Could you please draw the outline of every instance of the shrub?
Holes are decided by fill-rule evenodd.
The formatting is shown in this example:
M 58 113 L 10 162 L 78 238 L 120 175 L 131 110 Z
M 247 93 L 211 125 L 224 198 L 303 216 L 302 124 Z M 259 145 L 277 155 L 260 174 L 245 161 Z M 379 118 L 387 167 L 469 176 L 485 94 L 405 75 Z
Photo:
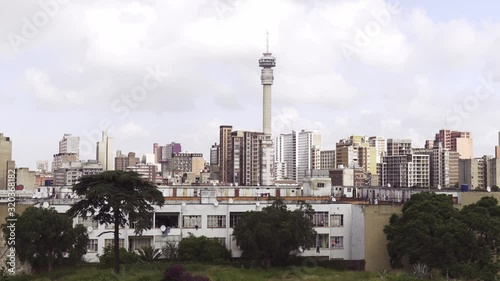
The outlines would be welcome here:
M 160 258 L 161 250 L 159 249 L 155 249 L 155 248 L 150 246 L 146 246 L 138 250 L 139 254 L 139 259 L 145 262 L 152 262 Z
M 189 273 L 184 271 L 183 267 L 180 265 L 171 265 L 165 272 L 162 281 L 210 281 L 209 277 L 198 275 L 194 275 L 194 276 Z
M 216 240 L 205 237 L 206 236 L 196 237 L 191 234 L 188 238 L 182 240 L 179 244 L 178 250 L 180 259 L 184 261 L 216 262 L 229 259 L 231 255 L 230 251 L 226 247 L 222 245 Z
M 177 260 L 179 256 L 178 245 L 177 243 L 173 242 L 167 242 L 162 248 L 161 250 L 162 254 L 166 259 L 173 260 Z
M 108 268 L 112 268 L 114 265 L 114 255 L 113 248 L 112 246 L 108 246 L 104 248 L 104 252 L 100 257 L 99 255 L 99 260 L 101 267 Z M 125 248 L 120 248 L 119 252 L 120 264 L 131 264 L 136 263 L 140 260 L 138 255 L 136 253 L 127 251 Z

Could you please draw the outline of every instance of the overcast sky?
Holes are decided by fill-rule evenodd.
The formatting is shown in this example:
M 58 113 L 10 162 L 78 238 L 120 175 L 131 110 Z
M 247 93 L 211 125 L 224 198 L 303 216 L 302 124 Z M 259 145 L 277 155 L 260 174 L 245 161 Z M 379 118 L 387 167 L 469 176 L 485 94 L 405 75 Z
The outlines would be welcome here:
M 262 130 L 262 91 L 258 61 L 266 47 L 266 29 L 270 33 L 269 47 L 277 59 L 273 92 L 273 136 L 296 129 L 319 130 L 323 135 L 323 148 L 332 149 L 337 141 L 350 135 L 378 135 L 388 138 L 411 138 L 415 146 L 420 147 L 447 123 L 447 128 L 471 131 L 474 141 L 474 155 L 493 154 L 500 128 L 500 89 L 496 81 L 500 81 L 500 5 L 499 1 L 436 0 L 402 1 L 362 0 L 337 1 L 208 0 L 170 1 L 136 0 L 94 1 L 42 0 L 38 1 L 2 1 L 0 5 L 0 131 L 13 139 L 13 157 L 19 167 L 34 167 L 36 160 L 51 160 L 64 133 L 70 133 L 81 137 L 83 159 L 95 159 L 95 143 L 100 137 L 100 131 L 109 126 L 109 134 L 115 138 L 115 149 L 151 154 L 153 143 L 181 142 L 183 150 L 204 153 L 206 160 L 210 145 L 218 141 L 218 126 L 228 124 L 242 130 Z

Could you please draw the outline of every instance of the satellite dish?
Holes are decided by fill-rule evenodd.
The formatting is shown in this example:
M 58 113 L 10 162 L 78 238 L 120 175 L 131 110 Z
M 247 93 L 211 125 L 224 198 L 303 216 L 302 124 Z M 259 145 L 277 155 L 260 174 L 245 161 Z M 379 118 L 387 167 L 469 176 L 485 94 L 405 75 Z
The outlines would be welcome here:
M 232 198 L 231 198 L 227 201 L 231 204 L 234 202 Z
M 256 206 L 259 207 L 260 206 L 260 202 L 256 202 Z
M 42 206 L 45 208 L 49 208 L 50 204 L 48 202 L 44 202 Z
M 437 186 L 438 190 L 441 190 L 442 189 L 441 185 L 439 185 Z
M 491 192 L 491 187 L 489 186 L 487 186 L 486 190 L 488 191 L 486 192 Z
M 182 206 L 185 207 L 186 205 L 185 201 L 184 203 L 183 201 Z
M 213 203 L 216 208 L 219 204 L 219 203 L 220 202 L 216 201 Z
M 336 202 L 336 198 L 334 197 L 332 197 L 331 200 L 332 202 Z
M 389 182 L 387 185 L 390 189 L 391 185 Z
M 299 252 L 303 253 L 304 251 L 303 247 L 301 245 L 298 249 Z
M 87 233 L 90 233 L 94 230 L 92 226 L 88 226 L 87 229 Z
M 163 232 L 165 232 L 167 228 L 166 227 L 165 225 L 161 225 L 160 230 Z

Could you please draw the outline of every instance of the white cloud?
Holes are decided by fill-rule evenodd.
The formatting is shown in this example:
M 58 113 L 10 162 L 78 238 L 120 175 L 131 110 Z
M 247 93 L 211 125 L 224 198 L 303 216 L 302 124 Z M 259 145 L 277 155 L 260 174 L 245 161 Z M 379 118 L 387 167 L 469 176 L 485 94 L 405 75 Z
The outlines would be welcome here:
M 123 125 L 118 128 L 116 133 L 118 138 L 129 139 L 133 139 L 135 138 L 139 139 L 150 136 L 151 134 L 148 130 L 142 127 L 134 122 L 131 121 Z

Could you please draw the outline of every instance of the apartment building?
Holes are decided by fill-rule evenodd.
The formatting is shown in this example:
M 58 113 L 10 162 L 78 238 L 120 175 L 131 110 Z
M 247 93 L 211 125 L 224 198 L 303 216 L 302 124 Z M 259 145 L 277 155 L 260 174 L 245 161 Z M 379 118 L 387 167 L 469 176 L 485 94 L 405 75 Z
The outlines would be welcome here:
M 85 162 L 81 161 L 77 161 L 65 163 L 62 164 L 61 167 L 54 171 L 54 185 L 61 186 L 71 186 L 78 183 L 80 178 L 87 175 L 93 175 L 98 174 L 103 172 L 103 165 L 95 160 L 89 160 Z

